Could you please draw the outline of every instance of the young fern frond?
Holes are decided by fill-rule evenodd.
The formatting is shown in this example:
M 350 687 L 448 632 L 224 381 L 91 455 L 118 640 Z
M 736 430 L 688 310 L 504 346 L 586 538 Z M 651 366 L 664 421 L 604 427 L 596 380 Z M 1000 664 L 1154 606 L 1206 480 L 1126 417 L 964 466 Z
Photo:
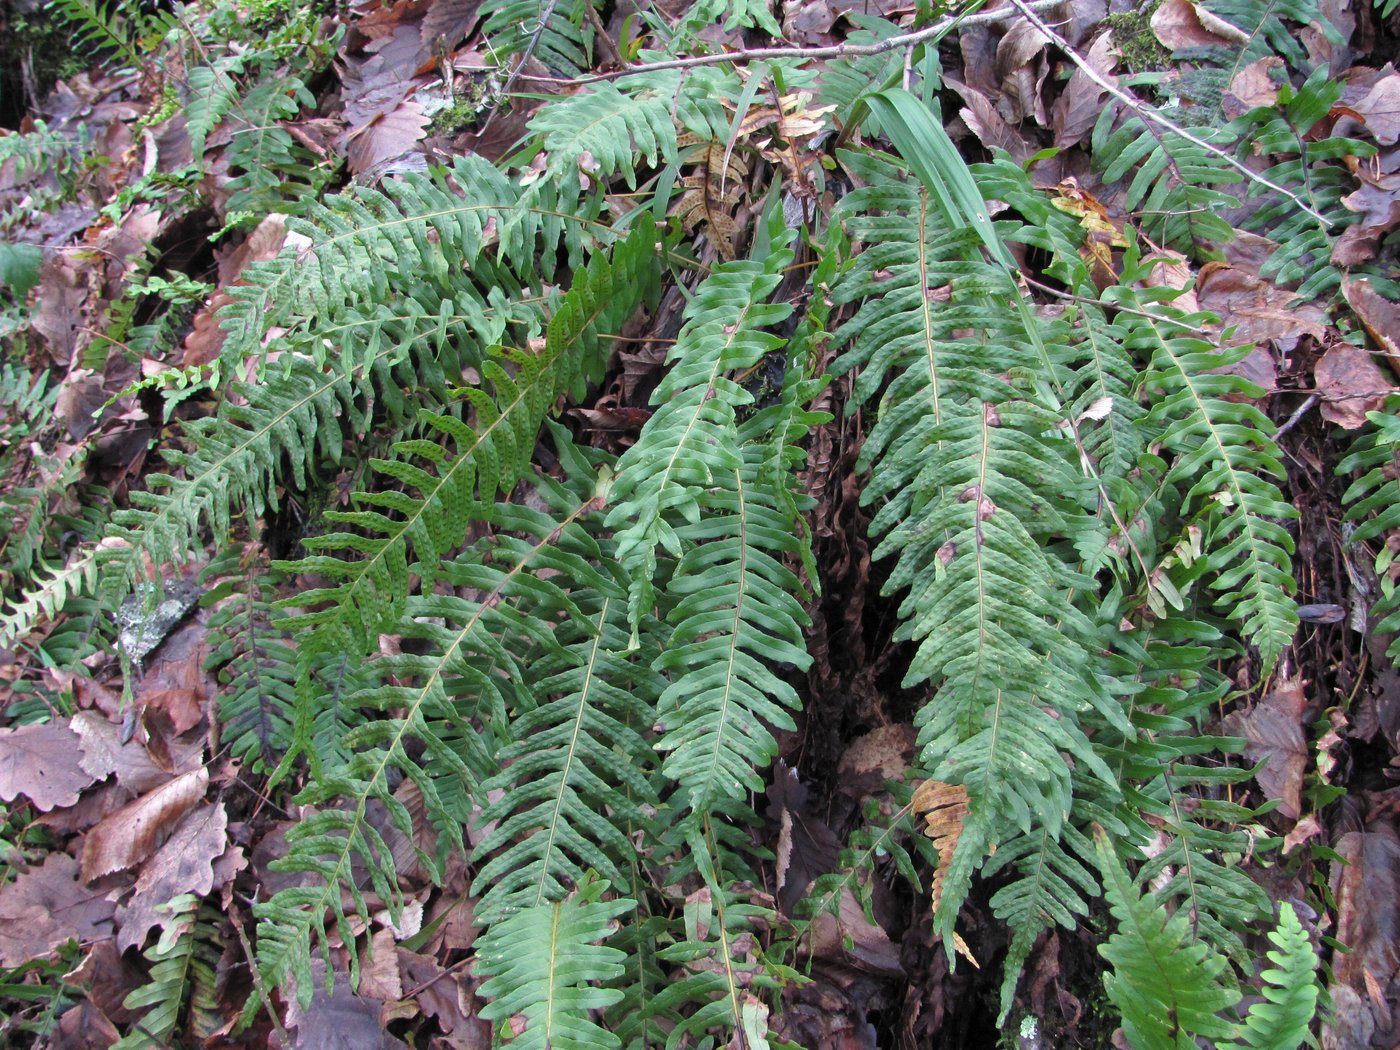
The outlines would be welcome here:
M 1296 1050 L 1301 1045 L 1317 1046 L 1309 1028 L 1316 1015 L 1319 993 L 1316 977 L 1317 957 L 1307 932 L 1300 922 L 1292 905 L 1285 901 L 1280 906 L 1277 927 L 1269 932 L 1269 938 L 1277 950 L 1269 950 L 1265 955 L 1278 968 L 1262 970 L 1262 1001 L 1252 1004 L 1245 1019 L 1242 1045 L 1256 1050 Z
M 32 574 L 32 582 L 24 592 L 0 606 L 0 648 L 6 648 L 30 634 L 42 618 L 54 619 L 76 595 L 95 593 L 99 578 L 99 549 L 94 545 L 80 548 L 70 555 L 66 564 L 57 568 L 40 568 Z
M 1237 1003 L 1240 997 L 1225 959 L 1204 943 L 1190 941 L 1187 916 L 1182 910 L 1169 917 L 1163 906 L 1137 887 L 1103 830 L 1095 829 L 1096 850 L 1106 898 L 1118 928 L 1098 952 L 1114 967 L 1103 979 L 1109 998 L 1122 1014 L 1124 1031 L 1130 1044 L 1139 1050 L 1173 1050 L 1194 1044 L 1194 1037 L 1229 1039 L 1237 1034 L 1237 1026 L 1219 1015 Z

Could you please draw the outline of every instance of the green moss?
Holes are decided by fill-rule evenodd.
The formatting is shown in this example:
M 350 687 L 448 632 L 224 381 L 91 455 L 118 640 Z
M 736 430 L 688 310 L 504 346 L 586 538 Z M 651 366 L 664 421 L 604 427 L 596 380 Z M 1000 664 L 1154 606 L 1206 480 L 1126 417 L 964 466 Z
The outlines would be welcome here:
M 1165 69 L 1171 57 L 1171 50 L 1161 44 L 1151 26 L 1152 15 L 1160 4 L 1158 0 L 1135 11 L 1112 14 L 1103 19 L 1102 25 L 1112 31 L 1114 44 L 1122 56 L 1123 63 L 1131 73 Z

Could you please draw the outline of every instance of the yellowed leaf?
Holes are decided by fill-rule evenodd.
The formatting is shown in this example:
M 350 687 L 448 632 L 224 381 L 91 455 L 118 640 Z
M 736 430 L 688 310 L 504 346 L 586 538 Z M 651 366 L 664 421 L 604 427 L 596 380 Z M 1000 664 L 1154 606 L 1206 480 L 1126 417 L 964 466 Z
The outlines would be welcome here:
M 933 843 L 939 854 L 939 864 L 934 876 L 931 896 L 933 909 L 936 914 L 941 902 L 943 886 L 948 862 L 956 847 L 969 814 L 968 793 L 965 787 L 927 779 L 916 789 L 912 801 L 913 810 L 925 818 L 924 832 Z

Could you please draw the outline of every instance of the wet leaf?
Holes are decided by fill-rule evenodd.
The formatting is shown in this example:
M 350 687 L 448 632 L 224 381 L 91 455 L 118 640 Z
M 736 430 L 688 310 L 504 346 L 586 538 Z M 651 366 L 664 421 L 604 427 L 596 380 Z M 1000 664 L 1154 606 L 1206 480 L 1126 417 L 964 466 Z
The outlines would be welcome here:
M 148 932 L 155 927 L 164 928 L 170 922 L 170 913 L 160 907 L 179 895 L 187 893 L 204 898 L 216 889 L 214 863 L 227 849 L 227 814 L 221 801 L 215 805 L 196 808 L 186 813 L 165 842 L 144 865 L 136 883 L 134 894 L 121 919 L 118 944 L 123 949 L 142 945 Z
M 1366 413 L 1380 409 L 1393 386 L 1375 362 L 1373 355 L 1364 349 L 1346 344 L 1338 344 L 1331 347 L 1315 367 L 1315 385 L 1322 400 L 1321 413 L 1325 419 L 1349 430 L 1358 429 L 1366 424 Z

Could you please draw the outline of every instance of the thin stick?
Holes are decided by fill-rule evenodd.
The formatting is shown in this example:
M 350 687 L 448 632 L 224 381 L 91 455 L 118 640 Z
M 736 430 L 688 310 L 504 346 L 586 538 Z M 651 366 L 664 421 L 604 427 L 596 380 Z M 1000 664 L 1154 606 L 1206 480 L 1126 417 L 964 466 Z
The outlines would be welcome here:
M 912 46 L 942 35 L 958 25 L 994 24 L 1012 19 L 1018 12 L 1008 9 L 948 17 L 917 31 L 893 36 L 870 45 L 843 44 L 820 47 L 775 47 L 747 49 L 637 64 L 615 71 L 574 78 L 550 79 L 551 83 L 567 86 L 582 85 L 615 79 L 624 75 L 732 62 L 742 64 L 771 59 L 805 60 L 812 59 L 865 57 Z M 1047 11 L 1063 6 L 1063 0 L 1030 0 L 1029 9 Z
M 1226 151 L 1192 134 L 1155 109 L 1109 81 L 1099 73 L 1062 37 L 1045 23 L 1026 0 L 1010 0 L 1011 4 L 1025 16 L 1035 28 L 1066 53 L 1079 70 L 1095 84 L 1112 95 L 1140 117 L 1161 127 L 1222 159 L 1239 171 L 1250 181 L 1268 188 L 1288 198 L 1306 213 L 1314 217 L 1328 229 L 1333 225 L 1327 218 L 1303 201 L 1299 196 L 1253 171 Z

